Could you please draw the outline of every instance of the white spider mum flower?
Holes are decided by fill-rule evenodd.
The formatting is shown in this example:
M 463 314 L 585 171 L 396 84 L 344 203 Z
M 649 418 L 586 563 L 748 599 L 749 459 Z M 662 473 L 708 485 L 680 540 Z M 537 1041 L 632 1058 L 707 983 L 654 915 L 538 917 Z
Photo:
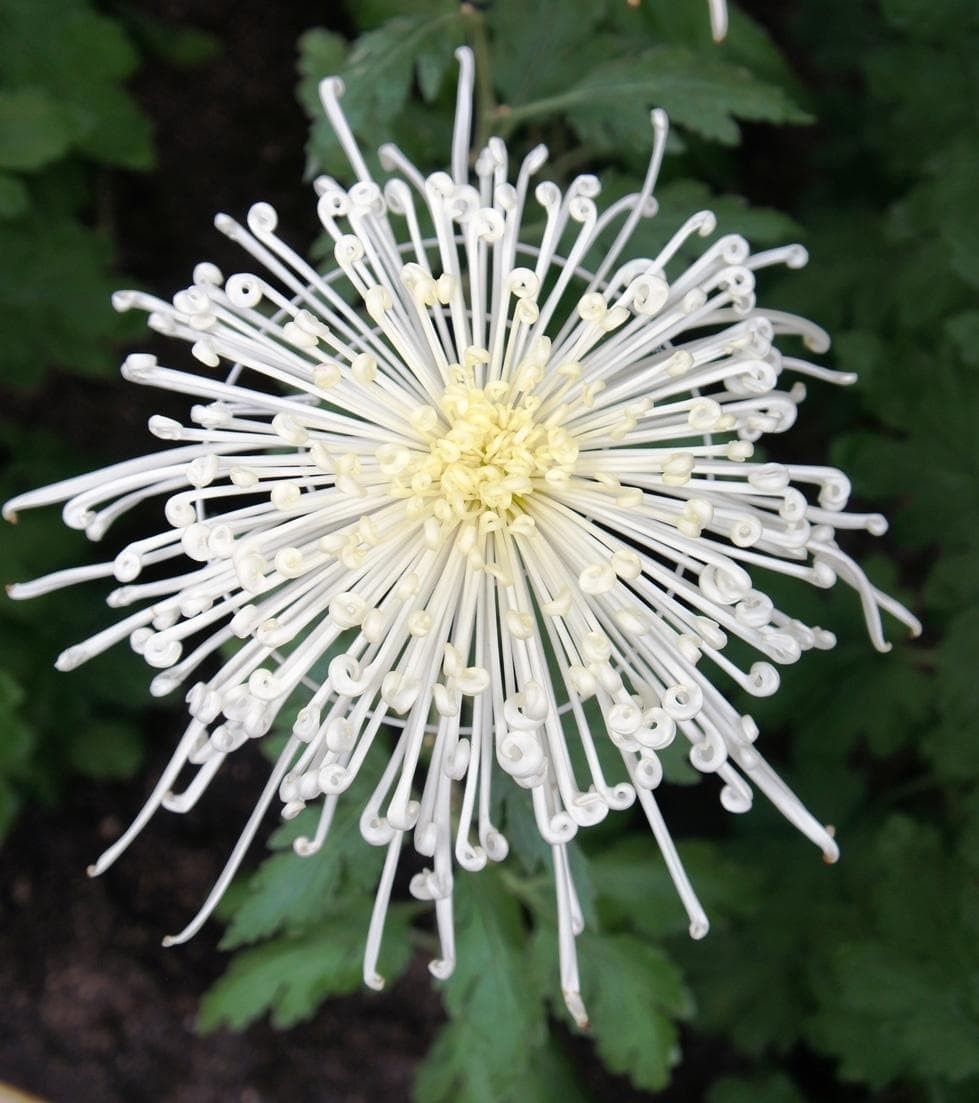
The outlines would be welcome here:
M 804 388 L 779 386 L 788 372 L 840 383 L 852 378 L 778 352 L 776 334 L 798 334 L 816 352 L 829 345 L 824 331 L 801 318 L 755 306 L 755 271 L 774 264 L 804 264 L 799 245 L 753 254 L 741 236 L 721 236 L 687 268 L 677 260 L 681 248 L 715 230 L 711 212 L 693 213 L 656 256 L 621 261 L 638 221 L 656 215 L 653 193 L 668 131 L 664 113 L 652 112 L 653 153 L 642 190 L 598 211 L 598 179 L 580 175 L 567 190 L 532 180 L 547 158 L 539 146 L 511 173 L 505 144 L 494 138 L 469 167 L 473 59 L 463 49 L 450 171 L 424 176 L 392 145 L 379 150 L 385 179 L 374 180 L 339 109 L 340 80 L 322 82 L 322 103 L 359 180 L 350 188 L 318 178 L 318 214 L 334 245 L 335 267 L 322 274 L 277 237 L 275 211 L 258 203 L 243 226 L 221 214 L 216 225 L 254 258 L 256 272 L 224 277 L 209 263 L 169 303 L 136 291 L 119 292 L 115 307 L 147 310 L 151 328 L 188 342 L 202 370 L 175 370 L 144 354 L 128 357 L 125 378 L 194 397 L 188 425 L 154 416 L 149 429 L 173 447 L 13 499 L 4 512 L 63 502 L 65 523 L 98 541 L 117 518 L 149 497 L 163 497 L 167 527 L 103 564 L 64 571 L 11 589 L 21 599 L 87 579 L 116 578 L 108 604 L 137 610 L 59 657 L 65 671 L 126 640 L 159 672 L 150 687 L 157 696 L 185 687 L 190 724 L 143 810 L 89 872 L 107 870 L 159 808 L 187 812 L 237 747 L 267 734 L 286 705 L 299 711 L 241 839 L 198 915 L 168 943 L 184 942 L 199 929 L 231 881 L 268 807 L 278 798 L 287 819 L 309 804 L 322 809 L 316 833 L 295 844 L 307 856 L 324 844 L 338 799 L 380 757 L 359 826 L 367 843 L 388 848 L 365 947 L 365 982 L 378 989 L 377 952 L 404 841 L 431 862 L 409 885 L 416 898 L 434 901 L 442 950 L 431 971 L 442 978 L 452 971 L 454 866 L 474 871 L 506 857 L 507 843 L 492 821 L 494 785 L 522 786 L 554 859 L 562 987 L 573 1015 L 584 1022 L 573 942 L 582 925 L 565 849 L 577 831 L 639 801 L 698 938 L 709 926 L 657 807 L 661 750 L 679 738 L 699 771 L 717 776 L 724 808 L 743 813 L 757 788 L 832 861 L 836 843 L 756 751 L 756 726 L 726 699 L 724 685 L 765 697 L 779 686 L 777 667 L 835 639 L 775 608 L 756 580 L 770 570 L 822 588 L 842 579 L 859 593 L 872 641 L 883 651 L 882 608 L 917 632 L 915 618 L 875 588 L 835 540 L 838 530 L 885 531 L 883 517 L 845 513 L 848 480 L 833 468 L 752 462 L 753 441 L 792 426 Z M 727 641 L 740 640 L 760 656 L 746 671 L 728 656 Z M 592 271 L 586 264 L 612 238 Z

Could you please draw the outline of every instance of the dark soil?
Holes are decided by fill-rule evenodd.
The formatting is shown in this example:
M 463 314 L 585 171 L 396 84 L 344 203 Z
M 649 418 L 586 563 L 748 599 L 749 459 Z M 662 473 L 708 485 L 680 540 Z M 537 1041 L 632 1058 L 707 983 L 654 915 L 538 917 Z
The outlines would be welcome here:
M 206 893 L 247 810 L 257 777 L 256 762 L 239 767 L 238 774 L 192 822 L 159 820 L 117 866 L 96 882 L 86 879 L 84 865 L 113 839 L 143 797 L 143 785 L 77 784 L 54 816 L 37 813 L 23 819 L 0 855 L 0 1099 L 3 1081 L 55 1103 L 364 1103 L 408 1099 L 414 1068 L 433 1036 L 441 1014 L 423 960 L 417 960 L 405 978 L 388 993 L 332 1000 L 309 1023 L 281 1033 L 262 1021 L 241 1035 L 225 1031 L 203 1038 L 193 1031 L 198 998 L 229 961 L 215 949 L 219 930 L 213 925 L 187 946 L 164 951 L 159 937 L 182 926 Z M 151 778 L 163 764 L 161 757 L 146 773 Z

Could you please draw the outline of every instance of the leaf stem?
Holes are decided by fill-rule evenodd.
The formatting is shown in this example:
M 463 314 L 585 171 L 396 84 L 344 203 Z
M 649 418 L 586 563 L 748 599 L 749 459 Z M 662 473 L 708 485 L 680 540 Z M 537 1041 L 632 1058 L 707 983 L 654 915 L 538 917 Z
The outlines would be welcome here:
M 573 104 L 576 97 L 568 93 L 564 93 L 531 101 L 515 106 L 501 105 L 495 109 L 495 118 L 501 127 L 501 136 L 505 137 L 516 125 L 529 119 L 556 113 Z

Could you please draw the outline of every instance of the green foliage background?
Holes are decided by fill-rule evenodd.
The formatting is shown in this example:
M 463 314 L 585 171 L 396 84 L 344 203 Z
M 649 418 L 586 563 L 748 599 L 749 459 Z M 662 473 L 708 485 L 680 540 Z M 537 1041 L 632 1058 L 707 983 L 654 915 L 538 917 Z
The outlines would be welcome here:
M 702 1 L 497 0 L 480 10 L 446 0 L 357 0 L 299 41 L 300 99 L 310 116 L 309 170 L 349 175 L 318 108 L 316 82 L 329 73 L 344 75 L 348 118 L 367 149 L 392 139 L 426 169 L 444 164 L 453 102 L 453 48 L 469 40 L 481 63 L 481 134 L 500 133 L 518 151 L 545 140 L 555 178 L 600 171 L 610 199 L 638 187 L 648 154 L 650 105 L 666 107 L 675 127 L 659 194 L 661 210 L 636 247 L 651 248 L 693 210 L 710 205 L 723 232 L 738 230 L 760 245 L 802 237 L 813 264 L 765 287 L 766 301 L 811 316 L 835 335 L 834 366 L 860 373 L 860 385 L 845 394 L 814 384 L 793 438 L 812 460 L 826 452 L 852 476 L 858 500 L 886 505 L 893 524 L 883 549 L 867 546 L 873 578 L 900 593 L 926 622 L 926 636 L 881 658 L 868 645 L 853 595 L 789 592 L 790 608 L 835 629 L 840 645 L 789 670 L 777 697 L 751 708 L 783 773 L 838 830 L 844 860 L 830 873 L 769 809 L 725 820 L 679 761 L 668 770 L 682 853 L 714 923 L 707 941 L 692 944 L 653 843 L 625 815 L 582 838 L 574 854 L 589 930 L 580 945 L 596 1057 L 639 1089 L 664 1089 L 682 1059 L 681 1044 L 706 1039 L 719 1061 L 706 1103 L 779 1103 L 846 1098 L 905 1103 L 966 1103 L 979 1097 L 979 686 L 979 470 L 975 429 L 979 407 L 979 70 L 979 16 L 970 0 L 797 0 L 776 18 L 781 51 L 761 24 L 734 8 L 728 42 L 713 46 Z M 93 376 L 115 365 L 108 344 L 126 338 L 108 309 L 112 240 L 91 216 L 100 172 L 152 166 L 150 126 L 124 88 L 140 54 L 165 44 L 179 62 L 204 56 L 208 42 L 103 15 L 83 0 L 0 0 L 0 379 L 5 390 L 39 388 L 48 368 Z M 448 1021 L 417 1076 L 417 1103 L 588 1100 L 581 1055 L 556 989 L 553 908 L 547 862 L 516 801 L 501 810 L 513 855 L 503 867 L 459 878 L 459 969 L 443 990 Z M 283 1029 L 313 1014 L 323 1000 L 359 987 L 359 956 L 377 857 L 341 817 L 321 855 L 299 861 L 288 846 L 302 822 L 278 830 L 271 855 L 235 889 L 225 913 L 229 969 L 202 1002 L 200 1028 L 239 1027 L 268 1012 Z M 124 776 L 138 765 L 142 674 L 123 652 L 67 683 L 48 672 L 64 624 L 98 623 L 97 598 L 80 590 L 29 608 L 0 605 L 0 830 L 27 796 L 52 798 L 70 772 Z M 18 488 L 82 465 L 47 433 L 2 419 L 0 441 L 14 457 L 3 478 Z M 31 521 L 18 541 L 5 540 L 0 574 L 16 579 L 79 557 L 54 516 Z M 384 968 L 393 981 L 427 939 L 406 902 L 392 908 Z

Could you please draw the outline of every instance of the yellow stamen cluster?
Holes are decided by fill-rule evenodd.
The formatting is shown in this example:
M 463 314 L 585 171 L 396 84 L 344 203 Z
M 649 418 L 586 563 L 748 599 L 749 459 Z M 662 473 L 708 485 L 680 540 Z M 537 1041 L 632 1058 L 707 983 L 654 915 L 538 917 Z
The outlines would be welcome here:
M 531 395 L 514 400 L 510 383 L 497 382 L 480 389 L 456 382 L 445 390 L 440 403 L 441 416 L 431 428 L 429 454 L 406 467 L 398 480 L 397 492 L 412 499 L 413 508 L 419 511 L 431 508 L 439 521 L 480 520 L 485 525 L 505 525 L 523 511 L 522 503 L 543 481 L 556 487 L 566 483 L 578 456 L 578 447 L 568 432 L 556 424 L 534 421 L 540 400 Z

